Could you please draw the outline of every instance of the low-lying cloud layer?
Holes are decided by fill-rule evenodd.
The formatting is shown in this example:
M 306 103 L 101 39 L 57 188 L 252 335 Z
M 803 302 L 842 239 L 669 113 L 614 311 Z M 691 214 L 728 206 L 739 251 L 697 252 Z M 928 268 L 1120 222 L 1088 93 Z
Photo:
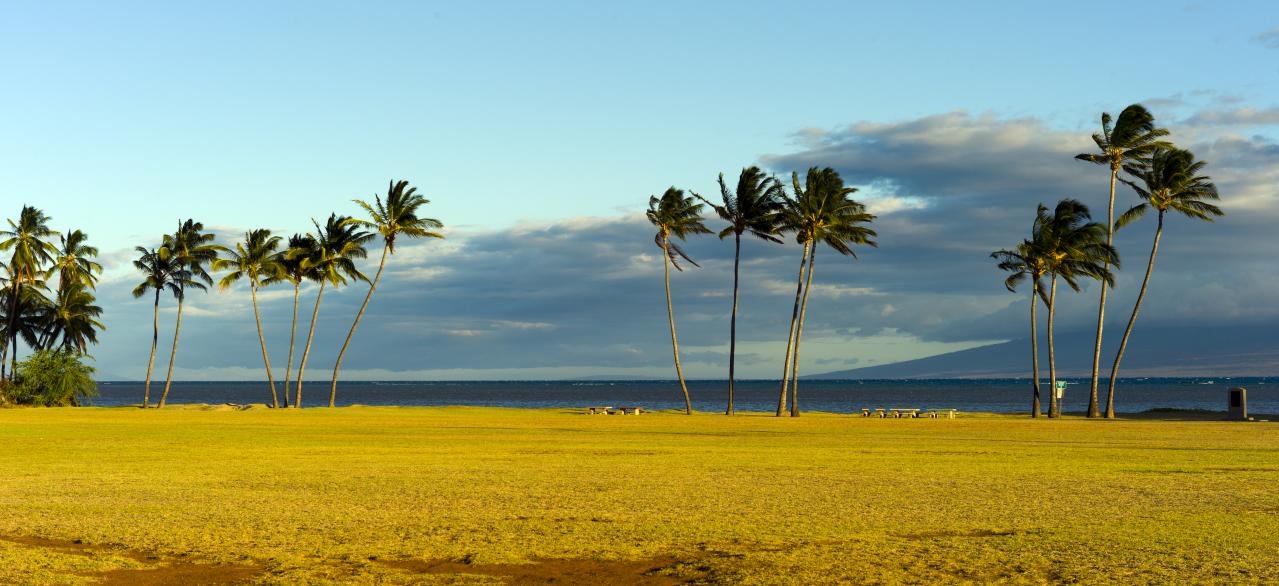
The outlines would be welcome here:
M 763 157 L 762 164 L 782 176 L 812 166 L 835 166 L 878 214 L 879 248 L 860 250 L 858 261 L 820 249 L 807 327 L 803 372 L 812 373 L 901 360 L 1025 335 L 1026 295 L 1006 293 L 988 252 L 1015 244 L 1028 233 L 1035 206 L 1071 196 L 1082 200 L 1104 221 L 1107 170 L 1071 159 L 1094 148 L 1086 132 L 1056 129 L 1039 120 L 952 112 L 913 120 L 857 123 L 841 129 L 802 131 L 795 151 Z M 450 233 L 449 240 L 401 244 L 366 315 L 343 369 L 353 378 L 541 378 L 598 374 L 672 375 L 661 265 L 650 227 L 639 213 L 613 218 L 576 218 L 499 230 Z M 1257 129 L 1278 122 L 1274 109 L 1233 106 L 1190 113 L 1171 125 L 1175 139 L 1208 161 L 1228 215 L 1213 225 L 1174 217 L 1168 224 L 1142 325 L 1279 323 L 1273 292 L 1279 287 L 1279 245 L 1272 234 L 1279 217 L 1279 145 Z M 746 377 L 778 376 L 793 296 L 800 248 L 746 239 L 743 250 L 738 370 Z M 732 243 L 701 236 L 686 247 L 703 267 L 673 274 L 671 281 L 686 372 L 693 377 L 722 377 L 726 363 Z M 176 371 L 178 378 L 257 378 L 261 359 L 246 289 L 192 295 L 187 307 Z M 106 377 L 141 377 L 150 345 L 151 305 L 127 294 L 136 278 L 119 268 L 100 286 L 109 330 L 96 354 Z M 307 375 L 325 378 L 365 290 L 358 286 L 325 293 Z M 1109 314 L 1116 332 L 1127 316 L 1145 261 L 1154 224 L 1140 221 L 1117 237 L 1126 264 Z M 293 291 L 274 287 L 259 294 L 277 378 L 283 378 Z M 1062 293 L 1059 330 L 1086 331 L 1095 315 L 1096 288 L 1089 286 L 1083 294 Z M 171 334 L 172 300 L 164 299 L 158 369 L 162 373 Z M 314 289 L 307 287 L 299 313 L 298 355 L 305 340 Z M 1129 188 L 1119 186 L 1116 207 L 1119 212 L 1136 202 Z M 125 263 L 124 254 L 106 256 L 109 263 Z M 647 198 L 637 193 L 637 210 Z

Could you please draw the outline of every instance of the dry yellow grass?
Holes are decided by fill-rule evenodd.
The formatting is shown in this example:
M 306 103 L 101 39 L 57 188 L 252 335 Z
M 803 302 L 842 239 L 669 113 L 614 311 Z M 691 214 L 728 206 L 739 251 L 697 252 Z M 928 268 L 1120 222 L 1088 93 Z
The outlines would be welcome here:
M 358 408 L 302 410 L 0 409 L 0 538 L 0 567 L 0 583 L 93 583 L 111 569 L 160 567 L 178 560 L 257 566 L 259 583 L 493 583 L 501 576 L 414 572 L 412 563 L 393 565 L 385 561 L 462 560 L 477 567 L 542 560 L 667 560 L 658 577 L 728 583 L 943 582 L 1262 582 L 1279 580 L 1279 424 L 1214 422 L 1043 420 L 977 415 L 954 420 L 883 420 L 813 413 L 801 418 L 703 415 L 587 416 L 552 409 Z M 23 542 L 31 536 L 105 547 L 86 551 Z

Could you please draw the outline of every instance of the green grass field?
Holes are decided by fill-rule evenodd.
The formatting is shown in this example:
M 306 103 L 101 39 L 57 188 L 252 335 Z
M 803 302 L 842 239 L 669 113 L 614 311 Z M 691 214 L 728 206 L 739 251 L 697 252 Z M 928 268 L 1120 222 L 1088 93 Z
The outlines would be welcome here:
M 1279 581 L 1279 424 L 1141 420 L 1099 421 L 970 416 L 954 420 L 884 420 L 812 413 L 801 418 L 701 415 L 589 416 L 554 410 L 361 407 L 296 411 L 102 408 L 0 410 L 0 584 L 237 582 L 276 583 L 610 583 L 735 583 L 1064 582 L 1203 583 Z

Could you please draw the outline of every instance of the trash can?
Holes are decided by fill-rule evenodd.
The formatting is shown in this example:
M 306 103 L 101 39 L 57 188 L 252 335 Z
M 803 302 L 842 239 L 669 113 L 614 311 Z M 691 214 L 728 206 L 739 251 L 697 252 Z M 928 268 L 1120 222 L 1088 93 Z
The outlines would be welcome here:
M 1246 388 L 1242 387 L 1237 387 L 1228 389 L 1228 420 L 1248 421 L 1246 397 Z

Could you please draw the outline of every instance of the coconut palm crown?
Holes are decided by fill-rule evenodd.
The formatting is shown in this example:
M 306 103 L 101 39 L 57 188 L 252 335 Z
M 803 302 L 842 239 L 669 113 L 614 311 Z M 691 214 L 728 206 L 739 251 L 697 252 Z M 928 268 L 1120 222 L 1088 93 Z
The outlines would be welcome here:
M 406 180 L 390 182 L 385 200 L 380 196 L 376 195 L 373 203 L 358 199 L 352 201 L 368 214 L 369 219 L 347 218 L 348 223 L 375 230 L 383 239 L 389 252 L 394 255 L 397 239 L 401 236 L 412 238 L 444 238 L 443 234 L 437 231 L 444 227 L 439 219 L 418 217 L 419 208 L 431 202 L 416 192 L 416 187 L 410 187 Z
M 51 277 L 54 272 L 58 272 L 60 282 L 75 282 L 83 284 L 90 289 L 96 288 L 98 276 L 103 270 L 102 265 L 93 260 L 99 253 L 97 248 L 86 244 L 88 235 L 79 230 L 73 230 L 60 237 L 60 245 L 56 254 L 55 262 L 48 272 L 46 278 Z
M 663 249 L 664 253 L 676 270 L 683 270 L 679 263 L 681 259 L 695 266 L 700 266 L 690 257 L 681 248 L 671 237 L 682 241 L 691 235 L 712 233 L 703 223 L 702 214 L 704 205 L 697 202 L 697 198 L 685 195 L 683 190 L 670 186 L 661 197 L 651 195 L 646 216 L 651 223 L 659 229 L 654 238 L 655 245 Z
M 283 269 L 277 253 L 282 238 L 274 235 L 267 229 L 256 229 L 245 233 L 243 242 L 237 242 L 234 249 L 224 249 L 224 256 L 213 261 L 212 268 L 217 271 L 230 270 L 219 280 L 218 287 L 224 291 L 241 279 L 248 278 L 254 287 L 261 286 L 265 280 L 281 273 Z
M 782 183 L 775 178 L 766 176 L 757 166 L 741 169 L 735 190 L 729 190 L 722 173 L 718 177 L 722 203 L 716 204 L 694 193 L 695 197 L 711 207 L 721 219 L 730 224 L 718 233 L 720 240 L 732 235 L 751 234 L 767 241 L 781 243 L 778 232 L 783 200 L 785 193 Z
M 1186 149 L 1157 149 L 1152 155 L 1148 164 L 1143 166 L 1131 165 L 1125 166 L 1125 171 L 1141 182 L 1121 178 L 1122 182 L 1132 187 L 1142 201 L 1123 213 L 1116 222 L 1116 229 L 1122 228 L 1142 217 L 1152 208 L 1162 214 L 1172 211 L 1192 218 L 1210 222 L 1225 214 L 1219 207 L 1207 202 L 1219 200 L 1218 192 L 1210 177 L 1199 174 L 1208 163 L 1204 161 L 1196 161 L 1193 153 Z

